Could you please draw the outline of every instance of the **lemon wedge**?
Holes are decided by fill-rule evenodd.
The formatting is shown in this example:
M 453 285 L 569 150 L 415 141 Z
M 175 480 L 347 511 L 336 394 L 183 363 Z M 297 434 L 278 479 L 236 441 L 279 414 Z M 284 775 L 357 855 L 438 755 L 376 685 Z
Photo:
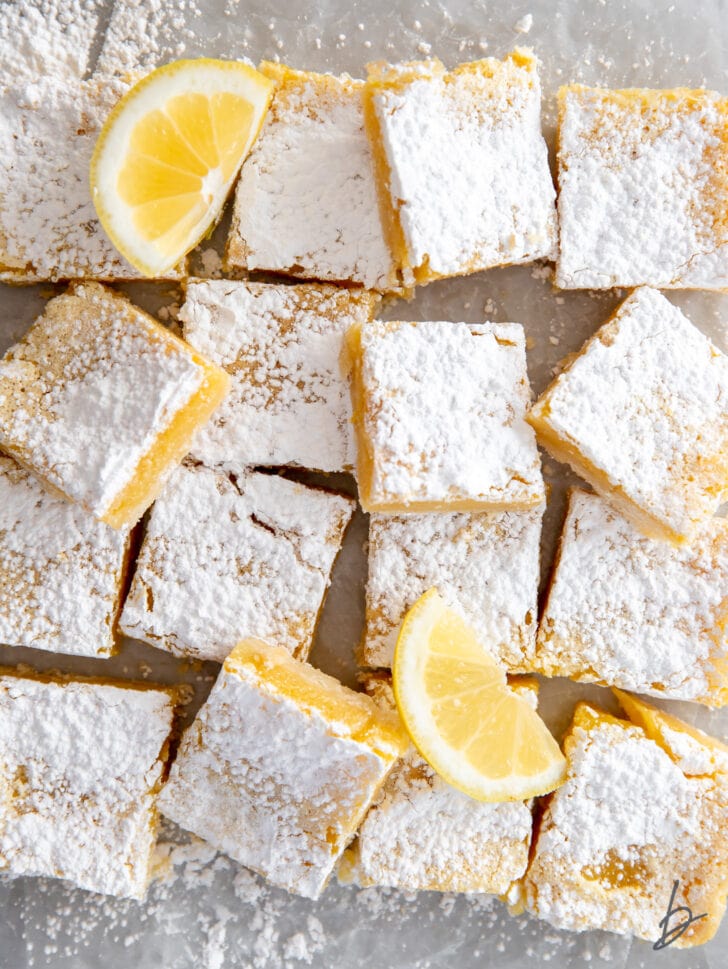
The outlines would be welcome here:
M 523 800 L 552 791 L 566 779 L 566 761 L 555 739 L 531 705 L 508 685 L 504 670 L 482 645 L 473 629 L 432 589 L 419 598 L 405 616 L 396 645 L 393 667 L 393 684 L 398 710 L 415 746 L 436 772 L 454 787 L 476 799 L 483 801 Z
M 204 59 L 175 61 L 152 72 L 133 87 L 112 110 L 98 138 L 91 164 L 90 179 L 92 198 L 103 227 L 123 256 L 146 276 L 162 276 L 202 239 L 219 217 L 234 180 L 259 131 L 271 96 L 273 82 L 242 62 Z

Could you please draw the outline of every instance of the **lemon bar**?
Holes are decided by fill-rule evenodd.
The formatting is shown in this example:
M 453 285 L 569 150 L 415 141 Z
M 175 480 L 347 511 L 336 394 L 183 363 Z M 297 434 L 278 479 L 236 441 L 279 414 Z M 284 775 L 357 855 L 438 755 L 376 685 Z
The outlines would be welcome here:
M 115 649 L 115 629 L 129 558 L 130 535 L 128 529 L 116 530 L 98 521 L 77 506 L 50 493 L 35 476 L 19 466 L 12 458 L 0 455 L 0 643 L 15 646 L 28 646 L 60 653 L 102 657 L 110 655 Z
M 728 286 L 728 223 L 724 201 L 728 188 L 728 100 L 711 91 L 683 89 L 663 90 L 636 89 L 610 90 L 571 85 L 559 90 L 558 160 L 560 249 L 557 264 L 557 284 L 564 288 L 605 288 L 646 284 L 659 288 L 723 289 Z
M 367 511 L 396 512 L 521 510 L 540 505 L 544 499 L 544 488 L 535 436 L 523 418 L 530 399 L 523 328 L 517 323 L 372 322 L 352 327 L 346 337 L 357 445 L 357 473 L 361 505 Z
M 350 470 L 355 463 L 350 396 L 340 358 L 345 333 L 352 324 L 370 320 L 379 301 L 371 292 L 319 284 L 281 285 L 223 280 L 193 280 L 187 285 L 185 302 L 180 312 L 186 340 L 197 350 L 229 372 L 232 390 L 209 424 L 197 435 L 192 454 L 208 466 L 226 467 L 234 470 L 248 466 L 294 465 L 326 472 Z
M 0 446 L 44 480 L 47 485 L 117 529 L 135 523 L 153 501 L 172 467 L 188 453 L 195 431 L 206 421 L 227 392 L 229 376 L 119 294 L 97 283 L 74 284 L 68 292 L 49 301 L 43 314 L 0 361 Z
M 335 560 L 355 504 L 350 499 L 295 483 L 274 475 L 249 471 L 234 477 L 199 465 L 182 465 L 174 473 L 152 508 L 129 592 L 120 618 L 120 627 L 125 634 L 176 654 L 222 662 L 239 640 L 249 637 L 272 640 L 303 660 L 307 656 Z
M 575 470 L 644 533 L 678 543 L 692 538 L 703 521 L 712 516 L 728 495 L 728 360 L 676 307 L 654 289 L 641 288 L 634 291 L 541 396 L 527 417 L 544 447 Z
M 38 76 L 30 83 L 18 83 L 0 90 L 0 282 L 21 283 L 83 278 L 106 280 L 138 278 L 140 274 L 119 254 L 98 221 L 89 189 L 89 168 L 94 145 L 108 113 L 130 86 L 126 81 L 108 78 L 81 81 L 60 76 Z M 185 267 L 177 267 L 168 278 L 180 278 Z
M 528 50 L 516 50 L 502 61 L 491 58 L 464 64 L 448 73 L 439 60 L 392 65 L 370 64 L 364 95 L 366 124 L 375 150 L 381 195 L 393 252 L 408 278 L 424 283 L 437 278 L 460 275 L 496 266 L 555 257 L 557 234 L 555 196 L 540 120 L 541 91 L 537 61 Z
M 436 586 L 441 594 L 477 631 L 492 653 L 512 672 L 529 670 L 534 649 L 538 611 L 537 598 L 540 570 L 540 539 L 543 508 L 525 512 L 480 513 L 372 514 L 369 521 L 368 576 L 366 591 L 366 627 L 359 653 L 360 666 L 391 667 L 399 627 L 408 609 L 429 589 Z
M 176 696 L 173 690 L 142 685 L 18 675 L 6 670 L 0 677 L 0 872 L 13 876 L 29 875 L 61 878 L 92 892 L 141 899 L 146 892 L 158 821 L 157 795 L 167 773 L 168 747 L 174 723 Z
M 685 757 L 681 740 L 674 749 L 667 746 L 666 735 L 657 740 L 658 735 L 581 702 L 564 745 L 569 765 L 566 783 L 552 795 L 542 819 L 524 886 L 527 909 L 556 927 L 576 931 L 600 929 L 656 942 L 663 937 L 663 927 L 673 931 L 684 920 L 686 912 L 678 912 L 664 925 L 676 880 L 678 884 L 673 906 L 687 906 L 698 919 L 672 944 L 679 948 L 701 944 L 713 936 L 724 913 L 728 888 L 728 847 L 724 836 L 728 819 L 728 775 L 713 755 L 717 742 L 671 717 L 672 735 L 684 738 L 692 754 Z M 695 757 L 695 747 L 703 748 L 704 756 Z
M 714 707 L 728 704 L 728 615 L 725 592 L 728 585 L 728 519 L 709 519 L 691 543 L 677 548 L 644 536 L 598 496 L 575 490 L 571 493 L 554 574 L 539 629 L 532 670 L 549 675 L 602 683 L 657 696 L 697 701 Z
M 337 873 L 343 883 L 354 882 L 363 887 L 386 886 L 411 891 L 482 892 L 508 897 L 513 887 L 526 871 L 532 831 L 531 803 L 519 801 L 486 803 L 474 799 L 447 784 L 410 745 L 403 758 L 396 763 L 360 827 L 356 839 L 343 855 Z M 397 711 L 389 677 L 371 677 L 366 680 L 366 689 L 384 709 Z M 533 680 L 522 690 L 537 703 L 537 682 Z
M 227 249 L 227 262 L 230 267 L 275 271 L 304 278 L 355 283 L 382 291 L 399 289 L 399 280 L 385 237 L 379 210 L 372 155 L 364 128 L 362 93 L 364 82 L 350 77 L 298 71 L 279 64 L 264 62 L 258 68 L 276 84 L 270 109 L 257 141 L 243 167 L 238 185 Z
M 317 898 L 397 757 L 407 748 L 406 734 L 395 716 L 379 708 L 369 697 L 348 689 L 333 678 L 291 657 L 286 648 L 246 639 L 227 658 L 209 698 L 184 737 L 160 801 L 160 809 L 168 817 L 279 886 L 306 897 Z

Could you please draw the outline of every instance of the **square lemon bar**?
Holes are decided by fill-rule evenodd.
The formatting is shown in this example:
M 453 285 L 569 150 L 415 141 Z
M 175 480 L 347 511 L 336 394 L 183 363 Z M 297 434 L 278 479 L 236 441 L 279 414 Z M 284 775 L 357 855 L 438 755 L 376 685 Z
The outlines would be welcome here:
M 135 523 L 154 500 L 171 468 L 188 453 L 195 431 L 207 420 L 228 389 L 229 379 L 224 371 L 208 361 L 124 297 L 97 283 L 80 283 L 47 303 L 44 313 L 0 361 L 0 446 L 39 476 L 48 485 L 104 522 L 118 528 Z
M 291 657 L 287 649 L 248 639 L 237 646 L 227 658 L 209 698 L 185 735 L 160 802 L 162 813 L 282 888 L 312 898 L 317 898 L 394 762 L 407 748 L 407 737 L 396 716 L 378 707 L 369 697 L 348 689 L 333 678 Z
M 276 83 L 274 95 L 261 132 L 243 167 L 237 189 L 232 223 L 227 245 L 227 262 L 230 268 L 270 270 L 304 278 L 355 283 L 383 292 L 401 287 L 384 232 L 379 206 L 372 153 L 364 128 L 362 93 L 364 82 L 350 77 L 297 71 L 282 65 L 263 61 L 259 69 Z
M 174 690 L 140 685 L 20 675 L 5 670 L 0 677 L 0 874 L 58 877 L 92 892 L 141 899 L 146 892 L 157 827 L 157 796 L 166 775 L 170 737 L 174 723 L 176 696 Z
M 516 50 L 502 61 L 491 58 L 463 64 L 448 73 L 439 60 L 392 65 L 371 64 L 364 94 L 367 126 L 375 150 L 381 195 L 395 258 L 405 269 L 406 277 L 424 283 L 437 278 L 464 274 L 503 264 L 522 263 L 555 256 L 557 238 L 555 196 L 540 119 L 541 93 L 537 61 L 527 50 Z
M 531 668 L 537 672 L 606 684 L 653 695 L 723 706 L 728 703 L 728 519 L 709 519 L 691 543 L 677 548 L 643 535 L 598 496 L 575 490 L 571 494 L 556 565 L 540 626 Z
M 220 466 L 235 470 L 250 466 L 294 465 L 326 472 L 350 470 L 354 463 L 354 445 L 351 424 L 351 401 L 341 358 L 345 333 L 351 325 L 372 319 L 379 299 L 369 291 L 316 284 L 286 285 L 220 280 L 192 280 L 186 287 L 186 300 L 180 312 L 186 340 L 202 354 L 229 372 L 231 391 L 210 422 L 196 436 L 192 454 L 208 466 Z
M 410 744 L 403 758 L 396 763 L 359 828 L 357 837 L 340 862 L 338 876 L 343 883 L 353 882 L 363 886 L 388 886 L 410 891 L 472 892 L 491 893 L 507 898 L 526 870 L 532 831 L 531 803 L 521 802 L 482 803 L 456 790 L 439 777 Z M 389 677 L 371 677 L 366 680 L 366 689 L 383 708 L 397 713 Z M 537 682 L 532 680 L 521 689 L 537 703 Z
M 635 724 L 611 716 L 585 703 L 579 704 L 564 745 L 569 766 L 566 782 L 551 796 L 541 820 L 524 885 L 526 908 L 555 927 L 575 931 L 600 929 L 657 942 L 665 929 L 674 930 L 685 919 L 685 911 L 674 914 L 664 926 L 676 880 L 678 884 L 674 906 L 688 906 L 697 919 L 673 944 L 678 948 L 701 944 L 713 936 L 724 913 L 728 888 L 728 845 L 724 836 L 728 819 L 728 750 L 706 735 L 630 696 L 623 702 Z
M 250 471 L 233 477 L 201 466 L 184 465 L 177 469 L 153 506 L 120 622 L 123 633 L 179 655 L 222 662 L 239 640 L 252 636 L 278 643 L 303 660 L 307 656 L 334 562 L 355 504 L 350 499 L 292 482 L 274 475 Z
M 113 78 L 86 80 L 44 75 L 0 89 L 0 282 L 25 283 L 81 278 L 107 280 L 137 278 L 141 275 L 118 252 L 98 221 L 89 188 L 89 169 L 95 142 L 112 107 L 129 88 L 129 83 Z M 184 270 L 180 267 L 167 275 L 177 279 Z
M 573 85 L 559 89 L 558 163 L 560 248 L 555 279 L 562 288 L 606 288 L 646 284 L 659 288 L 723 289 L 728 286 L 728 222 L 725 199 L 728 188 L 728 100 L 711 91 L 682 89 L 666 90 L 633 89 L 609 90 Z
M 15 646 L 28 646 L 60 653 L 102 657 L 110 655 L 115 649 L 115 627 L 121 604 L 122 590 L 129 564 L 130 538 L 128 529 L 116 530 L 97 520 L 77 506 L 49 492 L 36 477 L 18 465 L 12 458 L 0 455 L 0 535 L 2 539 L 2 555 L 0 559 L 0 643 Z
M 712 516 L 728 495 L 728 359 L 672 304 L 656 290 L 643 288 L 635 290 L 571 361 L 531 409 L 527 418 L 536 430 L 539 441 L 558 460 L 566 462 L 644 533 L 678 543 L 692 538 L 703 521 Z
M 540 570 L 541 508 L 523 512 L 480 513 L 372 514 L 369 521 L 368 576 L 366 591 L 366 626 L 358 657 L 361 666 L 391 667 L 398 631 L 406 611 L 432 586 L 474 627 L 496 657 L 512 672 L 529 670 L 534 649 L 538 611 L 537 598 Z
M 516 323 L 388 322 L 375 321 L 351 328 L 346 338 L 357 443 L 357 473 L 361 506 L 367 511 L 395 512 L 524 510 L 542 504 L 545 494 L 535 436 L 523 417 L 530 399 L 523 327 Z

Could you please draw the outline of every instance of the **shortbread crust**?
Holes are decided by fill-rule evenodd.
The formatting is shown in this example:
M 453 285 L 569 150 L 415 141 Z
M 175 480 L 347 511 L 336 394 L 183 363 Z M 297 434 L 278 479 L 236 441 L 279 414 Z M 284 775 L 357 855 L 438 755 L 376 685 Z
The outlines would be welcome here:
M 484 513 L 372 514 L 369 521 L 368 574 L 366 593 L 366 627 L 358 657 L 361 666 L 391 667 L 398 632 L 406 611 L 429 589 L 436 586 L 449 605 L 462 613 L 496 657 L 512 672 L 531 670 L 538 612 L 537 597 L 540 574 L 540 539 L 543 508 L 522 512 Z
M 530 399 L 523 327 L 516 323 L 390 322 L 377 321 L 353 327 L 346 336 L 357 444 L 357 474 L 361 506 L 367 511 L 395 512 L 524 510 L 543 503 L 545 492 L 534 434 L 523 418 Z
M 0 870 L 12 876 L 30 875 L 62 878 L 92 892 L 142 899 L 146 891 L 157 828 L 156 796 L 166 776 L 169 738 L 174 724 L 175 690 L 137 685 L 35 676 L 28 677 L 5 671 L 0 676 Z
M 679 881 L 676 905 L 687 905 L 695 916 L 707 913 L 671 944 L 679 948 L 705 943 L 716 931 L 724 911 L 728 889 L 728 856 L 724 834 L 728 820 L 728 775 L 720 771 L 693 775 L 638 726 L 615 718 L 581 702 L 564 745 L 569 767 L 566 783 L 551 796 L 539 827 L 524 887 L 527 909 L 557 927 L 574 931 L 601 929 L 654 941 L 660 939 L 675 880 Z M 680 912 L 667 926 L 673 930 L 682 920 Z
M 379 188 L 394 257 L 405 267 L 405 279 L 425 283 L 437 278 L 464 274 L 503 264 L 521 263 L 555 256 L 557 238 L 555 196 L 540 119 L 541 91 L 536 58 L 527 50 L 515 50 L 502 61 L 491 58 L 464 64 L 449 73 L 437 59 L 392 66 L 384 64 L 370 64 L 364 97 L 367 126 L 377 162 Z
M 222 662 L 241 638 L 254 637 L 284 646 L 298 658 L 305 659 L 310 649 L 317 619 L 330 579 L 331 570 L 355 505 L 350 499 L 305 486 L 274 475 L 250 471 L 234 476 L 195 465 L 183 465 L 175 471 L 152 508 L 129 592 L 120 618 L 120 628 L 128 635 L 179 655 Z
M 0 455 L 0 643 L 13 646 L 28 646 L 60 653 L 99 657 L 111 655 L 116 645 L 115 627 L 128 564 L 130 538 L 128 530 L 116 530 L 98 521 L 76 505 L 52 494 L 29 472 L 19 466 L 12 458 Z
M 606 288 L 646 284 L 659 288 L 722 289 L 728 287 L 728 218 L 724 202 L 728 188 L 728 100 L 713 92 L 687 89 L 659 90 L 639 89 L 609 90 L 573 85 L 559 90 L 559 211 L 560 251 L 557 263 L 557 284 L 564 288 Z
M 565 461 L 646 534 L 679 543 L 694 537 L 702 522 L 711 517 L 728 495 L 728 359 L 671 303 L 657 291 L 641 287 L 632 293 L 567 366 L 534 405 L 526 418 L 537 431 L 539 442 L 559 460 Z
M 715 518 L 706 523 L 691 543 L 678 548 L 643 535 L 599 497 L 575 489 L 571 495 L 550 590 L 539 628 L 532 669 L 543 674 L 599 683 L 668 698 L 697 701 L 712 706 L 728 704 L 728 519 Z
M 116 528 L 135 523 L 155 498 L 171 468 L 188 453 L 193 436 L 223 398 L 229 383 L 227 375 L 121 295 L 97 283 L 77 283 L 64 294 L 49 301 L 43 313 L 23 338 L 0 359 L 0 445 L 57 491 Z
M 180 311 L 185 337 L 193 347 L 227 371 L 231 380 L 231 391 L 210 422 L 196 436 L 192 454 L 204 464 L 238 470 L 245 467 L 293 465 L 328 472 L 350 470 L 355 462 L 350 396 L 341 360 L 344 335 L 351 325 L 372 319 L 379 300 L 372 292 L 317 284 L 288 285 L 220 280 L 191 280 L 186 287 L 186 300 Z
M 286 649 L 247 639 L 230 654 L 205 705 L 184 737 L 159 804 L 164 814 L 284 889 L 315 899 L 321 893 L 338 859 L 398 756 L 407 748 L 407 737 L 396 717 L 384 711 L 365 695 L 349 690 L 332 677 L 292 658 Z
M 270 270 L 303 278 L 356 283 L 382 292 L 401 288 L 385 237 L 380 216 L 371 150 L 365 133 L 361 98 L 364 82 L 349 77 L 298 71 L 275 63 L 263 62 L 258 69 L 277 83 L 274 96 L 260 135 L 243 167 L 237 189 L 226 257 L 230 268 Z

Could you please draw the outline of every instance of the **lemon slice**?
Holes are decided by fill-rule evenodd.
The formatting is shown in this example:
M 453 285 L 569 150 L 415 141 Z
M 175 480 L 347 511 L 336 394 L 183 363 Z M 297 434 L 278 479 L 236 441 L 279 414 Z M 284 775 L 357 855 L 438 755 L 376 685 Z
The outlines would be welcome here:
M 274 83 L 242 62 L 200 59 L 177 61 L 153 71 L 132 88 L 112 110 L 98 138 L 91 164 L 90 179 L 92 198 L 103 227 L 123 256 L 146 276 L 162 276 L 199 242 L 218 218 L 241 165 L 256 138 L 267 109 Z
M 489 655 L 471 627 L 454 611 L 448 608 L 435 589 L 429 590 L 411 608 L 404 619 L 396 647 L 393 668 L 393 686 L 400 715 L 417 749 L 439 775 L 454 787 L 480 801 L 523 800 L 555 790 L 565 779 L 566 761 L 551 733 L 527 700 L 509 687 L 503 667 Z

